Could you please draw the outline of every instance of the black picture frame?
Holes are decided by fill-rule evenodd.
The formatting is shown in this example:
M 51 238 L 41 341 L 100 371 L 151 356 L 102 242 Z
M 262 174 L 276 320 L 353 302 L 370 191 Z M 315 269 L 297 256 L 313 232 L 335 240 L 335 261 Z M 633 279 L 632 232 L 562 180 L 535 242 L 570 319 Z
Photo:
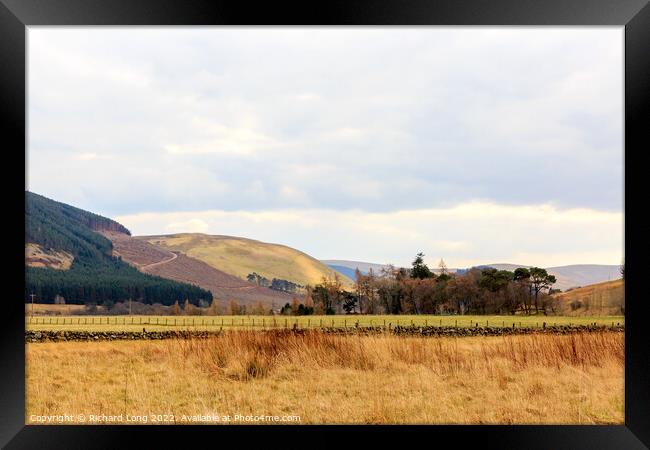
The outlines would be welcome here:
M 433 445 L 449 441 L 454 447 L 550 449 L 640 449 L 650 447 L 650 355 L 643 278 L 648 269 L 646 226 L 643 217 L 645 201 L 643 154 L 647 151 L 650 90 L 650 7 L 647 0 L 411 0 L 407 2 L 380 0 L 334 0 L 296 3 L 186 0 L 0 0 L 0 105 L 3 141 L 5 225 L 4 255 L 11 255 L 4 273 L 9 285 L 5 293 L 1 328 L 0 443 L 8 448 L 118 448 L 134 446 L 142 438 L 140 445 L 166 447 L 181 439 L 185 445 L 222 444 L 253 446 L 252 438 L 263 437 L 261 445 L 304 446 L 339 446 L 356 437 L 386 442 L 392 437 L 405 445 Z M 299 25 L 497 25 L 502 26 L 585 25 L 625 26 L 625 225 L 626 305 L 625 426 L 362 426 L 247 427 L 170 426 L 158 427 L 134 426 L 25 426 L 24 307 L 20 299 L 24 290 L 24 245 L 17 238 L 24 230 L 24 204 L 26 149 L 26 26 L 37 25 Z M 416 444 L 411 435 L 416 432 L 426 441 Z

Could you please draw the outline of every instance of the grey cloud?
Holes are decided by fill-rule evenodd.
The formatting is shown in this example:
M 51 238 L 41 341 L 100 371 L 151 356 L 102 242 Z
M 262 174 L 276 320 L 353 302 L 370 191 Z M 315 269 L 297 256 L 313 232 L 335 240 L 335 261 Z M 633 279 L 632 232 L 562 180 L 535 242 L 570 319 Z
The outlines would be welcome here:
M 622 205 L 622 29 L 466 29 L 251 29 L 60 29 L 32 27 L 29 31 L 29 185 L 34 191 L 114 216 L 146 211 L 233 210 L 267 210 L 295 207 L 388 211 L 446 206 L 478 199 L 507 204 L 551 203 L 561 207 L 581 207 L 618 212 Z M 77 159 L 83 152 L 107 155 L 109 159 Z M 204 152 L 172 154 L 169 146 Z M 232 146 L 251 146 L 250 152 L 234 153 Z M 309 174 L 296 168 L 315 167 Z

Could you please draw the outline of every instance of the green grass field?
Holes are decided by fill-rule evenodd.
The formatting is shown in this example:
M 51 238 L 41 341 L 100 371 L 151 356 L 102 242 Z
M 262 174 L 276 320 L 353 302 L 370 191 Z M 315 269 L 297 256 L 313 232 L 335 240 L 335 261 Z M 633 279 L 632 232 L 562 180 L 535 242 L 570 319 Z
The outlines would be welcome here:
M 586 325 L 595 323 L 601 325 L 624 324 L 624 316 L 583 316 L 579 317 L 559 316 L 468 316 L 404 315 L 375 315 L 345 316 L 338 316 L 155 316 L 70 316 L 26 317 L 26 328 L 32 330 L 85 330 L 108 331 L 139 331 L 147 327 L 149 331 L 175 329 L 241 329 L 294 328 L 294 323 L 297 328 L 341 327 L 372 326 L 416 325 L 421 326 L 454 326 L 465 327 L 472 326 L 511 327 L 542 327 L 545 322 L 547 326 L 558 325 Z

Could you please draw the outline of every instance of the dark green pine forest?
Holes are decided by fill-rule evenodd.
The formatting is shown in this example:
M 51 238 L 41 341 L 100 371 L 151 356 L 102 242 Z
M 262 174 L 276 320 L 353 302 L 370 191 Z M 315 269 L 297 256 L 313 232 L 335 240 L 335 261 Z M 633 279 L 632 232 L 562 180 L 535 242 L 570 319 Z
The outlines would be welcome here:
M 112 256 L 112 243 L 97 231 L 106 230 L 130 234 L 129 230 L 113 220 L 47 198 L 31 192 L 26 192 L 26 213 L 25 242 L 38 244 L 45 248 L 67 251 L 75 257 L 70 270 L 59 270 L 46 268 L 26 267 L 25 282 L 25 301 L 29 302 L 31 293 L 36 295 L 36 303 L 53 303 L 56 296 L 60 294 L 68 304 L 110 304 L 130 299 L 150 304 L 173 305 L 176 301 L 183 302 L 186 298 L 191 304 L 198 305 L 200 300 L 212 302 L 212 293 L 196 286 L 142 273 L 120 259 Z

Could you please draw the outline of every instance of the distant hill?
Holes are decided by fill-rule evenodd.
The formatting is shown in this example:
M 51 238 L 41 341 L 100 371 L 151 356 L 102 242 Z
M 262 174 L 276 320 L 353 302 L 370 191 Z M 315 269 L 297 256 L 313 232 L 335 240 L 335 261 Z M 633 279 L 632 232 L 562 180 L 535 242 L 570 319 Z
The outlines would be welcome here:
M 383 264 L 363 262 L 359 261 L 341 260 L 320 260 L 324 263 L 343 274 L 348 273 L 352 273 L 352 279 L 354 279 L 355 270 L 358 268 L 363 275 L 367 275 L 369 272 L 370 267 L 376 275 L 380 275 L 383 268 L 389 267 L 389 264 Z M 436 267 L 429 267 L 435 274 L 441 271 Z M 449 272 L 454 272 L 457 270 L 452 268 L 446 270 Z M 394 266 L 395 268 L 399 268 L 401 266 Z
M 328 264 L 328 266 L 342 275 L 352 280 L 354 280 L 356 276 L 356 272 L 355 269 L 354 269 L 344 266 L 332 264 Z M 367 272 L 363 270 L 362 274 L 367 274 Z
M 619 265 L 596 265 L 590 264 L 588 265 L 571 265 L 546 268 L 550 273 L 562 278 L 569 280 L 567 284 L 567 288 L 580 286 L 584 286 L 600 282 L 617 280 L 622 278 Z
M 338 272 L 347 276 L 354 281 L 355 276 L 354 273 L 357 268 L 362 274 L 367 275 L 371 267 L 375 274 L 380 274 L 382 268 L 387 267 L 387 264 L 382 264 L 345 260 L 321 260 L 321 262 L 327 265 L 331 268 L 338 271 Z
M 182 234 L 151 236 L 140 236 L 135 239 L 144 240 L 162 249 L 179 252 L 203 262 L 220 271 L 238 277 L 244 281 L 249 274 L 254 272 L 270 280 L 274 278 L 287 280 L 302 286 L 319 284 L 323 277 L 334 277 L 335 271 L 316 259 L 300 251 L 284 245 L 268 243 L 239 237 L 193 233 Z M 346 287 L 352 287 L 352 280 L 344 276 L 342 280 Z
M 621 278 L 620 269 L 618 265 L 606 265 L 584 264 L 582 265 L 573 265 L 550 267 L 546 268 L 549 273 L 556 276 L 557 281 L 553 288 L 563 290 Z M 368 270 L 371 266 L 376 274 L 380 273 L 381 268 L 387 265 L 382 264 L 344 260 L 322 260 L 322 262 L 342 274 L 354 279 L 354 272 L 357 267 L 364 275 L 368 273 Z M 532 266 L 503 263 L 496 263 L 476 266 L 480 268 L 492 267 L 501 270 L 506 270 L 513 271 L 517 268 L 522 267 L 530 267 Z M 469 269 L 448 268 L 449 273 L 463 272 Z M 437 268 L 433 267 L 432 270 L 438 272 Z
M 548 273 L 556 276 L 557 281 L 554 288 L 563 290 L 608 281 L 616 280 L 621 278 L 620 269 L 618 265 L 592 265 L 573 265 L 550 267 L 546 268 Z M 489 264 L 485 266 L 493 267 L 500 270 L 508 270 L 512 271 L 519 267 L 532 267 L 526 266 L 510 264 Z
M 565 315 L 617 315 L 624 314 L 625 301 L 624 288 L 624 279 L 617 280 L 588 285 L 583 287 L 556 294 L 553 297 L 558 300 L 559 313 Z
M 25 230 L 26 262 L 25 302 L 33 292 L 38 303 L 52 303 L 57 295 L 63 296 L 66 303 L 76 304 L 91 303 L 104 304 L 108 302 L 124 301 L 130 298 L 148 303 L 171 304 L 177 300 L 187 299 L 197 305 L 200 299 L 210 302 L 213 294 L 196 286 L 145 274 L 112 255 L 112 242 L 99 232 L 111 232 L 128 236 L 130 231 L 113 220 L 95 214 L 30 192 L 26 192 L 25 212 L 26 226 Z

